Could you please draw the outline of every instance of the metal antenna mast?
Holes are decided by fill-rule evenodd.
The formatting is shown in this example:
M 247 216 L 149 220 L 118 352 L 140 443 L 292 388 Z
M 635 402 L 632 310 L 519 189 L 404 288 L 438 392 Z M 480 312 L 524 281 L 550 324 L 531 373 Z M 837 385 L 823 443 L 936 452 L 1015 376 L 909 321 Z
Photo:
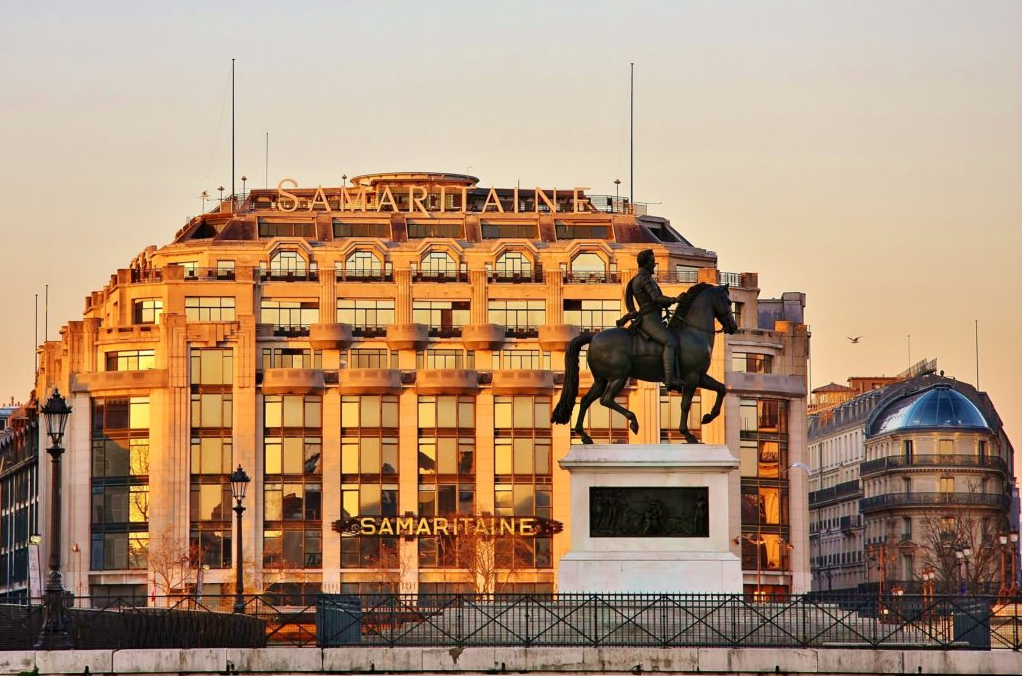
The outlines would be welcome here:
M 235 58 L 232 58 L 231 75 L 231 87 L 232 117 L 231 124 L 232 128 L 231 135 L 231 197 L 233 202 L 235 194 Z
M 634 210 L 634 61 L 630 65 L 630 204 Z

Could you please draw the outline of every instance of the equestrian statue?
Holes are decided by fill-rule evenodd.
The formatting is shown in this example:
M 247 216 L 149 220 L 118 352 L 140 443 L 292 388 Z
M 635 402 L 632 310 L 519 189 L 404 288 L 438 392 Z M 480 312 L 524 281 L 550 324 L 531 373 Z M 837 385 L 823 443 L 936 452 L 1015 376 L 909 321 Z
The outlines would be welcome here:
M 668 389 L 682 393 L 680 433 L 688 443 L 699 443 L 688 429 L 688 417 L 692 399 L 697 388 L 712 390 L 717 394 L 712 409 L 702 417 L 702 424 L 707 424 L 719 415 L 726 389 L 724 385 L 708 375 L 715 334 L 715 322 L 719 322 L 724 333 L 733 334 L 738 330 L 732 311 L 728 287 L 699 282 L 677 297 L 664 296 L 654 277 L 656 263 L 653 250 L 644 250 L 636 256 L 640 271 L 627 283 L 626 298 L 629 313 L 617 322 L 618 327 L 580 335 L 569 343 L 565 356 L 565 380 L 561 396 L 551 415 L 551 422 L 569 425 L 579 387 L 579 355 L 583 346 L 588 345 L 588 364 L 594 379 L 593 385 L 581 399 L 574 429 L 585 445 L 593 443 L 583 426 L 585 414 L 598 398 L 603 406 L 618 412 L 626 418 L 633 433 L 638 432 L 639 426 L 635 414 L 614 400 L 631 377 L 650 382 L 663 382 Z M 664 310 L 669 315 L 665 324 Z

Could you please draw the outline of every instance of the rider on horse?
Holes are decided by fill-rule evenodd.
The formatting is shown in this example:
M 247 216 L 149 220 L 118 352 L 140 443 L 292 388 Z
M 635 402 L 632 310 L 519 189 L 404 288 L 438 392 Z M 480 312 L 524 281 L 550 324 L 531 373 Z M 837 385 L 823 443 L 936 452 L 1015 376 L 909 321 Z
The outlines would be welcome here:
M 663 294 L 653 275 L 656 267 L 655 256 L 653 250 L 644 250 L 637 255 L 637 262 L 640 268 L 636 275 L 629 281 L 626 292 L 626 302 L 630 313 L 617 323 L 620 327 L 629 320 L 635 320 L 642 333 L 663 347 L 664 382 L 668 389 L 681 390 L 682 384 L 678 376 L 675 357 L 679 346 L 677 336 L 668 331 L 663 321 L 662 309 L 677 301 L 677 297 L 670 297 Z M 634 307 L 637 301 L 639 308 Z

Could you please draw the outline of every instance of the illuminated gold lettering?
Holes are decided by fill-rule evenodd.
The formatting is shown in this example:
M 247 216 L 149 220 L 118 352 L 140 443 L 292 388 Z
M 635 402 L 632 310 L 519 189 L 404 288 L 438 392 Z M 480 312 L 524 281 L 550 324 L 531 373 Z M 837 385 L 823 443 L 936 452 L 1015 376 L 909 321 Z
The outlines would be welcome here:
M 278 193 L 277 206 L 280 211 L 291 212 L 298 210 L 298 196 L 283 189 L 286 182 L 292 188 L 297 188 L 298 184 L 296 180 L 288 178 L 283 178 L 278 184 L 277 189 Z M 286 199 L 292 201 L 290 208 L 284 206 L 283 201 Z
M 499 532 L 500 535 L 508 534 L 515 535 L 515 524 L 514 519 L 510 518 L 501 518 L 499 523 L 500 527 Z
M 355 196 L 357 200 L 353 198 L 347 187 L 341 187 L 340 209 L 354 211 L 357 204 L 360 211 L 366 212 L 367 195 L 366 186 L 358 186 Z
M 322 203 L 328 213 L 332 211 L 321 183 L 317 188 L 313 198 L 309 203 L 308 210 L 313 211 L 317 203 Z
M 418 525 L 415 531 L 415 535 L 432 535 L 431 528 L 431 524 L 429 519 L 425 518 L 420 518 Z
M 362 517 L 360 520 L 360 524 L 361 534 L 368 535 L 374 535 L 377 529 L 376 526 L 375 519 L 371 517 Z
M 589 210 L 585 207 L 590 206 L 585 200 L 581 200 L 579 194 L 589 189 L 589 187 L 573 187 L 572 193 L 573 213 L 580 213 Z
M 392 520 L 389 518 L 385 518 L 380 521 L 378 532 L 381 535 L 394 535 L 394 532 Z
M 397 203 L 389 186 L 384 185 L 382 193 L 379 196 L 376 211 L 381 212 L 385 204 L 390 204 L 392 213 L 398 211 Z
M 548 197 L 544 191 L 537 187 L 535 190 L 535 199 L 534 208 L 535 212 L 539 212 L 541 198 L 552 213 L 557 211 L 556 197 L 557 199 L 557 192 L 555 188 L 553 191 L 553 201 Z
M 394 534 L 400 535 L 403 531 L 409 535 L 414 534 L 415 528 L 414 529 L 415 520 L 410 517 L 399 517 L 397 520 L 396 533 Z
M 481 211 L 485 213 L 492 202 L 496 207 L 498 212 L 504 213 L 505 211 L 494 188 L 491 187 L 487 195 L 487 197 Z
M 448 525 L 449 523 L 447 518 L 441 517 L 437 517 L 434 521 L 434 528 L 435 534 L 441 534 L 448 535 Z
M 535 527 L 536 519 L 532 517 L 523 517 L 519 519 L 519 531 L 520 535 L 531 535 L 535 533 Z
M 416 206 L 424 214 L 428 215 L 429 213 L 426 207 L 423 203 L 423 200 L 428 196 L 428 192 L 426 188 L 422 186 L 418 186 L 410 185 L 408 188 L 408 198 L 409 200 L 408 213 L 414 213 Z M 416 194 L 422 195 L 416 198 Z

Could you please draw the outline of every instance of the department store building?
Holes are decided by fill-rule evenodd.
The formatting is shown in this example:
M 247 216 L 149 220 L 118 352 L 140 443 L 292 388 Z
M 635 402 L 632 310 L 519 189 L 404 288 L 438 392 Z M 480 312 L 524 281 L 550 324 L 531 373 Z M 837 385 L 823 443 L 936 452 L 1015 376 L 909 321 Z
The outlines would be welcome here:
M 809 339 L 800 292 L 761 300 L 757 274 L 720 272 L 715 253 L 691 244 L 670 222 L 622 199 L 588 194 L 587 189 L 484 188 L 471 175 L 397 172 L 354 177 L 339 187 L 300 187 L 292 181 L 223 201 L 188 222 L 165 247 L 146 249 L 85 300 L 84 314 L 42 347 L 37 393 L 60 387 L 74 410 L 66 439 L 63 544 L 85 553 L 82 562 L 63 552 L 67 588 L 97 595 L 148 595 L 193 590 L 201 577 L 204 594 L 228 591 L 233 572 L 234 519 L 228 474 L 240 463 L 253 479 L 245 501 L 243 544 L 247 591 L 444 592 L 477 590 L 479 582 L 455 536 L 434 530 L 407 534 L 342 535 L 338 523 L 351 518 L 478 516 L 553 519 L 565 530 L 525 537 L 491 584 L 499 591 L 554 591 L 557 563 L 568 547 L 568 475 L 556 464 L 573 442 L 567 426 L 551 426 L 549 416 L 563 377 L 565 345 L 581 332 L 612 327 L 624 311 L 624 291 L 640 250 L 653 248 L 664 293 L 676 295 L 699 281 L 730 284 L 739 333 L 718 337 L 710 374 L 729 385 L 723 416 L 700 428 L 701 406 L 693 405 L 692 426 L 704 442 L 727 444 L 741 459 L 734 478 L 742 504 L 731 506 L 734 552 L 742 557 L 747 591 L 809 590 L 807 476 L 788 467 L 806 460 L 806 370 Z M 631 382 L 619 400 L 639 416 L 640 431 L 632 435 L 623 418 L 596 405 L 586 426 L 596 443 L 678 443 L 680 398 L 651 383 Z M 48 500 L 41 497 L 39 523 L 47 523 Z M 582 393 L 592 381 L 583 362 Z

